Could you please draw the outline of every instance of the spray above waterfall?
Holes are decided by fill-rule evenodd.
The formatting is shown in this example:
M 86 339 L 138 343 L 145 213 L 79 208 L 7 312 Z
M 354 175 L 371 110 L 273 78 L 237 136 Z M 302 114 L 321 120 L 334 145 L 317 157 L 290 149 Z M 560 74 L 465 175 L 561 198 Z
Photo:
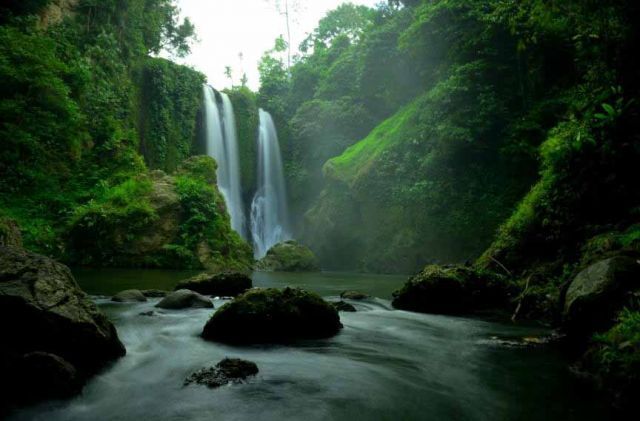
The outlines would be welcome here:
M 241 191 L 238 143 L 233 107 L 230 100 L 226 94 L 220 93 L 221 103 L 217 99 L 215 90 L 206 84 L 204 88 L 205 112 L 206 142 L 207 154 L 215 159 L 217 163 L 217 181 L 218 187 L 225 200 L 228 211 L 230 215 L 232 228 L 242 236 L 246 238 L 246 223 Z
M 254 257 L 258 259 L 263 257 L 272 246 L 280 242 L 290 239 L 287 203 L 284 174 L 281 155 L 275 126 L 271 115 L 260 108 L 259 113 L 258 160 L 258 182 L 257 189 L 251 205 L 251 229 L 254 248 Z

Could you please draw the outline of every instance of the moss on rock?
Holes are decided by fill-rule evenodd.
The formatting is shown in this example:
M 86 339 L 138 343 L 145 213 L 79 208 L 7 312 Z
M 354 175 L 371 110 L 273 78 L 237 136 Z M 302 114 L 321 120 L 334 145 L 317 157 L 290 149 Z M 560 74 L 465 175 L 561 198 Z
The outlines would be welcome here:
M 307 247 L 293 240 L 289 240 L 278 244 L 269 249 L 265 257 L 256 263 L 256 269 L 264 271 L 306 272 L 320 271 L 320 268 L 317 259 L 313 252 Z
M 252 279 L 246 273 L 240 272 L 226 271 L 218 273 L 203 273 L 179 282 L 174 290 L 187 289 L 206 295 L 219 296 L 225 297 L 236 296 L 244 292 L 252 287 Z
M 297 339 L 303 339 L 324 338 L 334 336 L 342 327 L 337 310 L 318 295 L 298 288 L 286 288 L 282 290 L 272 288 L 262 289 L 255 288 L 239 296 L 219 309 L 206 324 L 202 333 L 203 339 L 232 343 L 258 343 L 285 342 Z
M 73 263 L 82 265 L 175 268 L 204 268 L 212 270 L 234 269 L 247 270 L 252 266 L 251 248 L 231 228 L 224 200 L 214 184 L 216 164 L 212 157 L 191 157 L 174 177 L 157 170 L 127 180 L 119 185 L 106 189 L 99 198 L 77 209 L 72 218 L 69 239 L 68 259 Z
M 392 304 L 395 308 L 426 313 L 447 314 L 468 314 L 485 310 L 503 310 L 510 307 L 517 288 L 505 277 L 488 271 L 481 271 L 471 267 L 459 266 L 445 266 L 429 265 L 420 273 L 410 278 L 400 290 L 394 292 Z

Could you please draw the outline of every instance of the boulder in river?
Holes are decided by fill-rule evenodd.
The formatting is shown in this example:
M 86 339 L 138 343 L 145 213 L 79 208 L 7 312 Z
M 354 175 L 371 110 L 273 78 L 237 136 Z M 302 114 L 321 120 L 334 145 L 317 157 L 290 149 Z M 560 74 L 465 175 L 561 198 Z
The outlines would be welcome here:
M 331 304 L 340 312 L 340 311 L 347 312 L 356 312 L 356 308 L 351 304 L 344 301 L 340 301 L 336 302 L 332 302 Z
M 322 299 L 319 295 L 297 288 L 286 288 L 282 290 L 273 288 L 262 289 L 254 288 L 239 296 L 219 309 L 206 324 L 202 333 L 203 339 L 232 343 L 261 343 L 284 342 L 297 339 L 324 338 L 333 336 L 338 333 L 342 326 L 338 312 L 331 304 Z
M 512 298 L 518 290 L 504 277 L 495 273 L 464 266 L 448 266 L 428 265 L 421 272 L 410 278 L 400 290 L 394 292 L 392 304 L 395 308 L 412 311 L 441 314 L 468 314 L 478 311 L 484 310 L 503 309 L 509 306 Z
M 185 380 L 184 385 L 197 384 L 207 385 L 210 388 L 216 388 L 231 383 L 241 383 L 249 377 L 257 374 L 259 370 L 256 364 L 250 361 L 233 358 L 225 358 L 214 367 L 204 368 L 192 374 Z
M 580 272 L 573 280 L 566 291 L 563 309 L 563 321 L 569 333 L 588 334 L 598 330 L 606 329 L 612 326 L 619 311 L 630 301 L 632 291 L 640 291 L 640 261 L 627 257 L 612 257 L 595 263 Z
M 345 299 L 357 300 L 361 300 L 370 298 L 371 297 L 367 294 L 357 291 L 344 291 L 340 294 L 340 298 Z
M 125 290 L 118 293 L 112 297 L 112 301 L 117 302 L 144 302 L 148 301 L 146 297 L 140 290 L 133 289 L 129 290 Z
M 142 290 L 140 291 L 145 297 L 150 298 L 161 298 L 166 296 L 168 292 L 164 290 L 153 289 L 150 289 L 146 290 Z
M 269 249 L 265 257 L 260 260 L 256 263 L 256 269 L 264 271 L 304 272 L 312 272 L 319 271 L 320 269 L 317 259 L 313 252 L 307 247 L 293 240 L 289 240 L 278 244 Z
M 246 273 L 240 272 L 227 271 L 218 273 L 203 273 L 191 278 L 179 282 L 175 289 L 177 290 L 184 289 L 188 289 L 206 295 L 231 297 L 239 295 L 252 287 L 252 280 Z
M 109 363 L 125 354 L 125 349 L 119 339 L 114 326 L 87 295 L 79 288 L 68 268 L 52 259 L 14 247 L 0 247 L 0 330 L 2 334 L 2 345 L 0 349 L 0 389 L 4 391 L 0 397 L 0 407 L 4 399 L 11 404 L 30 402 L 41 398 L 58 397 L 58 392 L 72 389 L 76 391 L 76 381 L 81 384 L 91 375 Z M 30 392 L 41 386 L 38 396 Z M 66 386 L 56 386 L 57 381 L 63 382 Z M 33 377 L 25 378 L 26 373 Z M 26 385 L 26 389 L 18 386 Z
M 175 309 L 198 308 L 213 308 L 214 306 L 210 299 L 196 292 L 186 289 L 182 289 L 170 293 L 159 302 L 155 307 L 166 309 Z

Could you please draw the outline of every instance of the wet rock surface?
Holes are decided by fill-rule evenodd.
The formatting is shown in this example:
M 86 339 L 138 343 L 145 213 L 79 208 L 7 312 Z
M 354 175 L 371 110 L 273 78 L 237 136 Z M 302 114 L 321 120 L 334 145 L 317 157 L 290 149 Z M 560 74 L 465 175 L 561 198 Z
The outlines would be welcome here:
M 184 386 L 195 384 L 205 385 L 210 388 L 215 388 L 232 383 L 241 383 L 251 376 L 255 376 L 259 371 L 257 366 L 254 362 L 233 358 L 225 358 L 214 367 L 204 368 L 193 373 L 184 381 Z
M 232 343 L 258 343 L 285 342 L 298 339 L 326 338 L 336 335 L 342 327 L 337 310 L 318 295 L 298 288 L 286 288 L 282 290 L 271 288 L 260 289 L 255 288 L 239 296 L 219 309 L 206 324 L 202 333 L 203 339 Z
M 185 289 L 181 289 L 170 293 L 159 302 L 155 307 L 166 309 L 176 309 L 199 308 L 213 308 L 214 306 L 210 299 L 193 291 Z
M 244 292 L 252 287 L 252 280 L 246 273 L 240 272 L 229 271 L 217 273 L 203 273 L 188 279 L 179 282 L 175 290 L 186 289 L 194 291 L 204 295 L 220 296 L 225 297 L 234 297 Z

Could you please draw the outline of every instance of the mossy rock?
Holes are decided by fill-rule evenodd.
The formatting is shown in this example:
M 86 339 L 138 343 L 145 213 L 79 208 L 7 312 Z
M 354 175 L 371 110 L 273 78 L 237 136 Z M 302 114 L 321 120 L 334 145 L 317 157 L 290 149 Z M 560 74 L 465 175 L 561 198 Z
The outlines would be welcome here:
M 597 331 L 611 327 L 617 314 L 624 306 L 633 304 L 634 299 L 633 292 L 640 291 L 640 265 L 635 259 L 619 256 L 599 261 L 582 270 L 573 280 L 566 291 L 563 310 L 563 322 L 569 333 L 573 335 L 589 335 Z
M 246 273 L 240 272 L 227 271 L 219 273 L 203 273 L 182 281 L 175 287 L 176 290 L 183 289 L 188 289 L 206 295 L 220 296 L 227 297 L 236 296 L 244 292 L 252 287 L 252 279 Z
M 20 229 L 17 223 L 12 219 L 4 217 L 0 214 L 0 246 L 22 247 L 22 238 Z
M 269 250 L 264 258 L 257 262 L 256 267 L 257 270 L 268 271 L 300 272 L 310 272 L 319 271 L 320 269 L 317 259 L 313 252 L 307 247 L 293 240 L 289 240 L 278 244 L 274 246 Z
M 178 269 L 206 269 L 212 271 L 219 271 L 224 269 L 249 270 L 253 263 L 251 247 L 232 230 L 224 199 L 215 185 L 216 161 L 208 156 L 194 156 L 185 161 L 174 177 L 157 169 L 129 179 L 118 185 L 109 188 L 98 198 L 78 208 L 72 218 L 68 235 L 67 260 L 73 264 L 106 267 L 152 267 Z
M 447 266 L 429 265 L 420 273 L 410 278 L 400 290 L 394 292 L 392 304 L 395 308 L 417 312 L 443 314 L 467 314 L 487 310 L 501 310 L 509 307 L 513 297 L 517 291 L 517 287 L 504 277 L 492 272 L 478 270 L 472 267 L 460 266 Z
M 229 343 L 278 343 L 301 339 L 314 339 L 331 337 L 338 333 L 342 326 L 337 310 L 318 295 L 298 288 L 286 288 L 282 290 L 273 288 L 261 289 L 256 288 L 246 292 L 220 308 L 205 325 L 202 335 L 204 339 Z

